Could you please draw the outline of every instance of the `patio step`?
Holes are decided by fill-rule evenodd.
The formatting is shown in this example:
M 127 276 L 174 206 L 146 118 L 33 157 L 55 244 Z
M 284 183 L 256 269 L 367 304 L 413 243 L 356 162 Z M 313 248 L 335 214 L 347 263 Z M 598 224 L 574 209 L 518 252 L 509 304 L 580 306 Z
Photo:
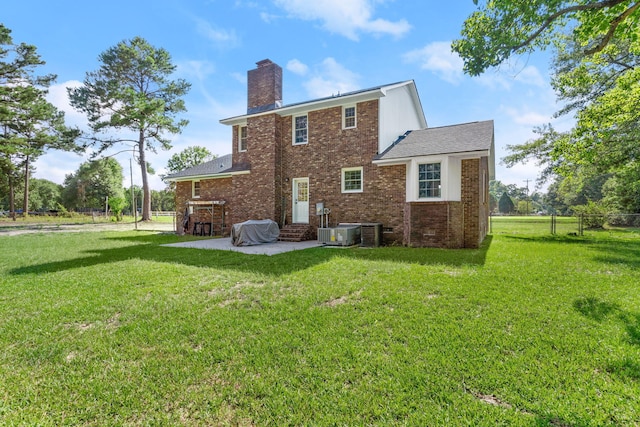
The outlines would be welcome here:
M 278 240 L 282 241 L 293 242 L 299 242 L 303 241 L 310 240 L 310 228 L 309 224 L 288 224 L 281 228 Z

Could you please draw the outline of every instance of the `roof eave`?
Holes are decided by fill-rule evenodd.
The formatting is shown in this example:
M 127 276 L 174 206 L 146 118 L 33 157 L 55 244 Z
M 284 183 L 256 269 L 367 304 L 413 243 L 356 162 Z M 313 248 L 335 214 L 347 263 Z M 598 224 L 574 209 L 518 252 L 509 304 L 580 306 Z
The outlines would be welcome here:
M 226 178 L 238 175 L 250 174 L 250 170 L 244 170 L 242 171 L 225 172 L 214 174 L 205 174 L 186 176 L 172 178 L 168 177 L 164 180 L 171 182 L 180 182 L 197 180 L 208 179 L 217 179 Z
M 247 119 L 276 113 L 281 116 L 288 116 L 310 111 L 342 105 L 366 101 L 385 97 L 388 90 L 411 83 L 413 84 L 413 93 L 418 105 L 421 105 L 414 82 L 410 80 L 395 84 L 379 87 L 366 91 L 343 95 L 338 95 L 311 101 L 293 104 L 276 109 L 254 114 L 248 114 L 222 119 L 218 122 L 225 125 L 242 125 L 246 124 Z
M 453 152 L 434 153 L 402 157 L 373 160 L 371 163 L 382 166 L 389 166 L 393 165 L 406 164 L 417 158 L 440 157 L 447 156 L 452 157 L 456 157 L 461 159 L 470 158 L 491 157 L 492 150 L 473 150 L 475 151 Z

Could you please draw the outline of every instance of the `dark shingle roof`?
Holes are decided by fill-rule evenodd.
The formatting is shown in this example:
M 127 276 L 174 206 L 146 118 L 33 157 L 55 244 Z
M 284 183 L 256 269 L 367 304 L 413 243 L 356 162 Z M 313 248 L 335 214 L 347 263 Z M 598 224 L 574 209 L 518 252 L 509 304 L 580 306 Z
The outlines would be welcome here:
M 238 169 L 238 167 L 232 167 L 232 154 L 228 154 L 209 161 L 170 175 L 166 175 L 165 179 L 172 180 L 184 178 L 195 177 L 208 176 L 228 173 L 245 169 Z
M 352 91 L 343 93 L 338 92 L 338 93 L 330 96 L 318 98 L 310 100 L 298 102 L 293 103 L 284 105 L 280 108 L 285 108 L 292 107 L 300 105 L 317 103 L 323 101 L 332 99 L 352 96 L 364 93 L 377 91 L 387 87 L 399 85 L 405 83 L 412 81 L 401 81 L 398 82 L 382 85 Z
M 422 156 L 459 153 L 492 150 L 494 131 L 493 119 L 486 121 L 476 122 L 411 131 L 402 136 L 384 152 L 376 156 L 373 160 L 384 160 L 401 159 Z

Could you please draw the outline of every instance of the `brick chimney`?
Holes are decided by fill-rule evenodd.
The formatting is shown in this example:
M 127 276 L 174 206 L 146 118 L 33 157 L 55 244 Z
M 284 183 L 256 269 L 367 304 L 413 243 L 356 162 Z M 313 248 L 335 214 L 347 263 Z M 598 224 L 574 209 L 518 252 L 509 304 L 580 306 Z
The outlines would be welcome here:
M 275 109 L 281 107 L 282 103 L 282 68 L 268 59 L 257 62 L 257 68 L 247 72 L 248 87 L 247 114 L 252 114 Z

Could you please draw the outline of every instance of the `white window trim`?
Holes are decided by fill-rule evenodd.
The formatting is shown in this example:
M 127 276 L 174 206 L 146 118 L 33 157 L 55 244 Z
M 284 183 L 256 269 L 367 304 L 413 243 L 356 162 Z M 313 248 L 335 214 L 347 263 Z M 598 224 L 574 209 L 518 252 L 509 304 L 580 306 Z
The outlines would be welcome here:
M 198 189 L 200 193 L 201 191 L 200 180 L 193 180 L 192 183 L 192 198 L 199 198 L 201 197 L 200 194 L 196 195 L 195 192 L 195 188 L 196 182 L 199 184 Z
M 364 189 L 364 181 L 363 166 L 359 167 L 350 167 L 341 169 L 341 193 L 362 193 Z M 361 183 L 360 189 L 356 190 L 345 190 L 345 173 L 350 171 L 360 171 Z
M 247 138 L 248 136 L 248 129 L 246 124 L 244 125 L 239 125 L 238 128 L 238 152 L 246 152 L 247 150 L 247 148 L 243 149 L 241 148 L 242 146 L 242 129 L 245 128 L 247 129 Z
M 305 114 L 300 114 L 293 116 L 292 117 L 292 145 L 303 145 L 308 144 L 309 140 L 309 117 L 307 113 L 303 113 Z M 306 141 L 302 142 L 296 142 L 296 129 L 295 125 L 296 119 L 296 118 L 300 117 L 307 117 L 306 137 Z
M 423 200 L 427 201 L 434 200 L 443 200 L 443 190 L 444 192 L 443 183 L 443 178 L 444 166 L 442 161 L 426 161 L 424 162 L 417 162 L 417 179 L 416 181 L 418 193 L 417 196 L 418 200 Z M 420 197 L 420 190 L 419 185 L 420 183 L 419 179 L 420 173 L 420 166 L 429 164 L 438 164 L 440 167 L 440 176 L 438 189 L 439 191 L 439 196 L 433 196 L 427 197 L 429 196 Z M 428 182 L 435 182 L 435 180 L 428 180 Z
M 357 108 L 356 104 L 352 104 L 350 105 L 346 105 L 342 107 L 342 129 L 352 129 L 357 128 Z M 353 108 L 354 110 L 354 125 L 352 126 L 346 126 L 346 109 L 349 108 Z
M 437 202 L 449 200 L 448 189 L 448 178 L 449 165 L 446 157 L 438 156 L 426 156 L 422 157 L 413 158 L 407 163 L 406 176 L 406 202 Z M 419 164 L 425 164 L 428 163 L 441 163 L 441 188 L 440 197 L 424 198 L 419 198 Z

